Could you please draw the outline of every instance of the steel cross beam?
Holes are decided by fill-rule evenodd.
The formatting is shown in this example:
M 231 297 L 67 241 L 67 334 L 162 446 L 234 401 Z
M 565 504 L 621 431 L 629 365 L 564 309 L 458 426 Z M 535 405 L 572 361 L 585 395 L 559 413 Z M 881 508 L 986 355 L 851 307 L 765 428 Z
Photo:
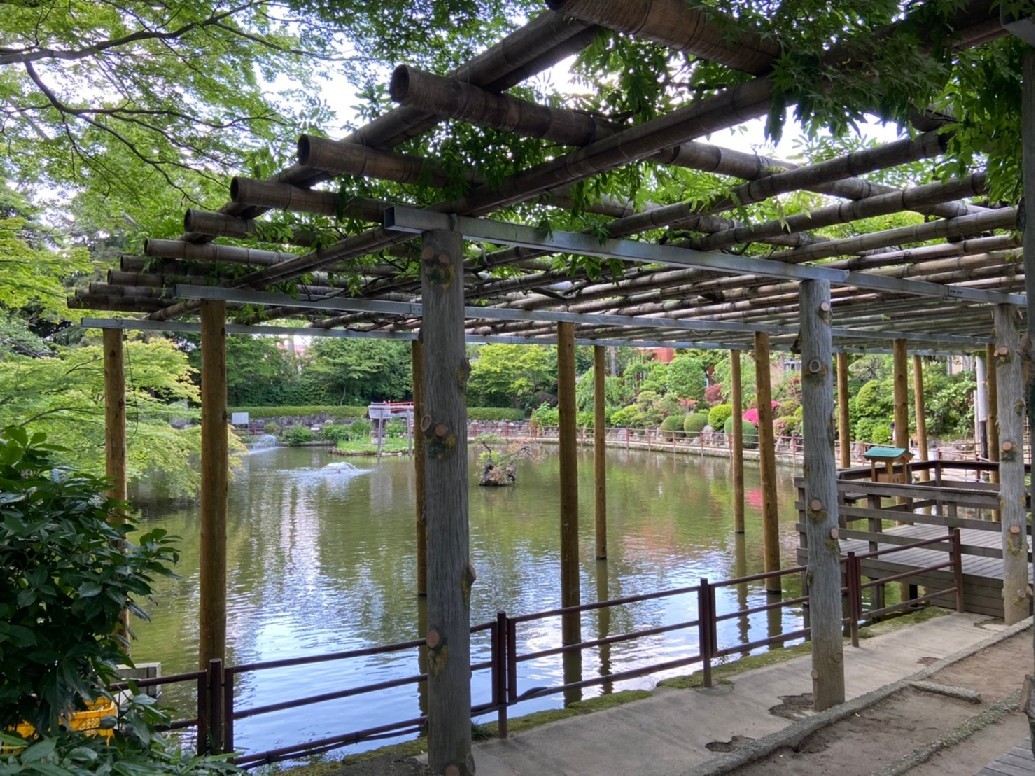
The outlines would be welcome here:
M 1006 294 L 978 289 L 954 287 L 924 281 L 904 280 L 861 272 L 810 265 L 798 265 L 763 259 L 731 255 L 712 251 L 700 251 L 622 239 L 602 239 L 592 235 L 561 231 L 549 231 L 507 222 L 461 216 L 396 205 L 386 209 L 383 224 L 388 232 L 419 233 L 432 230 L 456 230 L 467 240 L 556 252 L 682 267 L 689 267 L 736 274 L 748 274 L 792 280 L 827 280 L 835 284 L 945 299 L 1026 306 L 1026 296 L 1022 294 Z
M 485 307 L 464 307 L 465 316 L 470 319 L 533 323 L 549 323 L 568 322 L 578 325 L 604 327 L 632 327 L 681 332 L 699 332 L 753 335 L 757 331 L 764 331 L 773 336 L 796 337 L 798 326 L 764 326 L 725 321 L 626 316 L 611 314 L 575 313 L 543 310 L 531 311 L 509 308 Z M 179 284 L 174 287 L 174 296 L 183 299 L 206 299 L 253 305 L 325 310 L 370 312 L 414 318 L 422 318 L 422 304 L 415 303 L 334 297 L 309 300 L 294 297 L 288 294 Z M 969 350 L 982 349 L 992 338 L 985 339 L 925 333 L 887 332 L 866 332 L 862 334 L 850 329 L 836 329 L 833 336 L 848 338 L 904 339 L 908 341 L 950 345 Z M 701 343 L 689 346 L 701 348 Z

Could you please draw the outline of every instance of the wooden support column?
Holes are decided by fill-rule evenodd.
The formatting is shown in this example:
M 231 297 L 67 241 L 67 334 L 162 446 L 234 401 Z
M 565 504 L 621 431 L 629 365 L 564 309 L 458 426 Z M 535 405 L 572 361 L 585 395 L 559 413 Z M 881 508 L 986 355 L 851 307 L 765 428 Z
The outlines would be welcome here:
M 770 365 L 769 336 L 764 332 L 756 332 L 754 336 L 754 354 L 756 370 L 758 425 L 760 452 L 761 483 L 763 492 L 763 541 L 764 569 L 767 573 L 780 570 L 779 521 L 776 481 L 775 436 L 774 438 Z M 779 578 L 767 578 L 766 587 L 768 593 L 781 593 L 782 587 Z
M 1011 306 L 1000 305 L 994 308 L 996 350 L 993 364 L 1001 390 L 999 398 L 1000 448 L 1000 492 L 999 503 L 1002 533 L 1004 622 L 1008 625 L 1018 622 L 1031 614 L 1031 600 L 1029 595 L 1025 501 L 1025 475 L 1023 459 L 1023 428 L 1024 424 L 1023 381 L 1019 328 L 1020 322 L 1018 311 Z
M 744 452 L 743 439 L 743 399 L 741 365 L 741 350 L 730 350 L 731 364 L 731 377 L 732 433 L 732 469 L 734 492 L 733 506 L 734 510 L 735 534 L 745 534 Z
M 421 421 L 426 457 L 427 594 L 428 628 L 426 639 L 428 654 L 428 756 L 431 773 L 467 776 L 474 773 L 470 710 L 470 593 L 476 575 L 469 559 L 467 426 L 466 387 L 470 367 L 465 354 L 463 297 L 462 240 L 460 233 L 442 230 L 424 233 L 421 268 L 421 290 L 423 306 L 422 335 L 424 339 L 424 412 Z
M 839 449 L 839 464 L 841 468 L 849 468 L 851 464 L 851 437 L 849 407 L 848 362 L 847 354 L 839 351 L 836 356 L 838 421 Z
M 200 549 L 199 666 L 205 671 L 211 659 L 225 659 L 226 607 L 226 528 L 228 481 L 228 430 L 225 301 L 201 301 L 201 341 L 202 359 L 201 382 L 201 440 Z
M 1027 338 L 1029 342 L 1035 341 L 1035 250 L 1035 48 L 1029 46 L 1024 54 L 1023 65 L 1021 125 L 1023 129 L 1022 138 L 1022 171 L 1024 191 L 1023 246 L 1023 263 L 1025 274 L 1025 287 L 1028 303 L 1025 317 Z M 1027 407 L 1027 418 L 1030 446 L 1035 440 L 1035 372 L 1029 352 L 1022 362 L 1024 378 L 1024 397 Z M 1020 705 L 1027 715 L 1032 738 L 1031 745 L 1035 754 L 1035 700 L 1032 696 L 1032 690 L 1035 684 L 1029 676 L 1025 684 L 1026 692 L 1021 696 Z M 1029 499 L 1035 499 L 1035 476 L 1029 484 Z M 1035 572 L 1035 557 L 1031 562 Z M 1029 449 L 1029 458 L 1035 459 Z
M 423 433 L 415 433 L 413 437 L 415 478 L 416 530 L 416 585 L 418 595 L 423 596 L 427 595 L 427 529 L 425 515 L 426 483 L 425 475 L 426 459 L 425 437 Z M 414 423 L 418 424 L 425 415 L 424 394 L 424 350 L 422 341 L 419 339 L 411 343 L 411 369 L 414 407 L 413 411 Z
M 986 345 L 988 416 L 986 427 L 988 454 L 989 461 L 998 463 L 1000 459 L 1000 437 L 998 399 L 998 379 L 996 357 L 996 345 Z M 994 484 L 1000 482 L 998 468 L 992 472 L 991 480 Z
M 929 455 L 926 421 L 926 410 L 922 358 L 918 355 L 914 355 L 912 359 L 913 367 L 914 397 L 914 411 L 916 418 L 917 440 L 919 459 L 924 462 L 930 460 Z M 930 478 L 930 471 L 925 469 L 920 474 L 920 479 L 927 482 Z
M 893 346 L 894 425 L 893 443 L 897 447 L 909 449 L 910 445 L 908 402 L 908 375 L 906 341 L 902 339 L 895 339 Z
M 579 555 L 578 540 L 578 499 L 575 376 L 575 346 L 574 323 L 558 323 L 558 386 L 560 483 L 561 607 L 577 606 L 580 602 Z M 580 617 L 576 614 L 562 617 L 562 643 L 573 644 L 581 641 Z
M 607 558 L 607 518 L 606 501 L 606 417 L 605 384 L 605 347 L 597 345 L 594 349 L 594 462 L 595 484 L 595 521 L 596 559 L 601 560 Z
M 803 281 L 800 285 L 800 328 L 805 475 L 805 527 L 808 543 L 808 581 L 812 650 L 814 710 L 821 711 L 844 702 L 845 694 L 843 655 L 840 548 L 837 536 L 839 523 L 834 443 L 831 312 L 829 281 Z
M 125 503 L 128 498 L 126 464 L 126 414 L 123 333 L 122 329 L 104 329 L 102 333 L 104 366 L 105 414 L 105 475 L 109 485 L 107 493 L 110 498 Z M 121 613 L 117 631 L 126 653 L 130 652 L 131 645 L 128 609 L 124 608 Z M 125 522 L 125 511 L 118 509 L 109 513 L 109 521 L 113 523 Z

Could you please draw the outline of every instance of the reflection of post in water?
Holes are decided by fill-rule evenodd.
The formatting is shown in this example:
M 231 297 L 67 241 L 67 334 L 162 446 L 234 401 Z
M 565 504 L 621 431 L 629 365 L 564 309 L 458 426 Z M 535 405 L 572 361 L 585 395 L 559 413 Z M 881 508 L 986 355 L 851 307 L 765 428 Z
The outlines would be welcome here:
M 582 669 L 583 659 L 581 650 L 574 650 L 572 651 L 563 653 L 563 680 L 565 685 L 580 682 L 582 679 Z M 582 700 L 582 687 L 575 687 L 577 688 L 566 689 L 564 693 L 564 702 L 565 706 Z
M 598 560 L 596 566 L 596 590 L 597 602 L 602 602 L 608 600 L 609 594 L 609 569 L 607 560 Z M 605 639 L 610 635 L 611 619 L 611 607 L 603 607 L 597 610 L 597 639 Z M 611 673 L 611 644 L 603 644 L 599 646 L 600 677 L 609 677 Z M 602 683 L 602 692 L 606 694 L 613 692 L 613 684 L 609 681 Z
M 749 642 L 750 622 L 750 615 L 746 614 L 749 607 L 749 584 L 745 582 L 736 585 L 735 589 L 737 600 L 737 608 L 740 615 L 737 620 L 740 644 Z M 746 551 L 746 541 L 744 533 L 736 533 L 735 540 L 734 576 L 739 579 L 747 576 Z M 744 655 L 750 654 L 750 650 L 745 650 Z
M 782 607 L 777 606 L 767 610 L 768 636 L 771 639 L 781 636 L 783 631 L 782 626 Z M 767 592 L 766 597 L 767 606 L 777 604 L 782 600 L 782 593 L 778 592 Z
M 420 595 L 417 599 L 418 613 L 418 622 L 417 633 L 424 634 L 428 633 L 427 597 Z M 426 717 L 428 712 L 427 681 L 418 682 L 418 701 L 420 714 Z M 421 645 L 418 649 L 418 670 L 421 675 L 427 675 L 428 669 L 427 646 Z

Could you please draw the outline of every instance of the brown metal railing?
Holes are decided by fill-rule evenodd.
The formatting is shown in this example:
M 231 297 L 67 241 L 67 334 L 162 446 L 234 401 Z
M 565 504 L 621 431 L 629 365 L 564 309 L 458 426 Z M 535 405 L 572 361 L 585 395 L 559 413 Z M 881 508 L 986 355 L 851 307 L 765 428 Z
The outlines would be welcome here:
M 715 660 L 809 638 L 807 592 L 790 598 L 768 593 L 764 604 L 719 610 L 716 592 L 726 588 L 744 593 L 752 584 L 804 573 L 807 567 L 800 566 L 713 583 L 703 578 L 698 585 L 512 617 L 500 611 L 495 621 L 472 627 L 472 634 L 487 633 L 489 640 L 489 659 L 472 664 L 472 672 L 489 671 L 490 701 L 472 705 L 472 717 L 496 713 L 498 736 L 507 737 L 509 707 L 534 699 L 700 664 L 703 684 L 710 687 Z M 962 611 L 963 591 L 959 530 L 952 530 L 950 535 L 862 554 L 849 553 L 843 560 L 845 627 L 856 647 L 860 624 L 955 593 L 958 610 Z M 112 690 L 192 683 L 197 685 L 197 716 L 172 722 L 164 729 L 196 728 L 198 752 L 234 752 L 236 721 L 263 715 L 425 682 L 428 675 L 420 673 L 266 705 L 237 709 L 234 697 L 236 677 L 274 669 L 418 651 L 425 645 L 423 639 L 314 656 L 229 666 L 213 659 L 207 670 L 140 680 L 116 686 Z M 580 669 L 578 679 L 546 687 L 532 687 L 522 692 L 519 679 L 519 665 L 533 661 L 576 654 L 620 643 L 632 642 L 681 631 L 692 632 L 698 647 L 675 659 L 641 664 L 585 679 Z M 529 624 L 647 601 L 670 599 L 680 596 L 689 598 L 686 620 L 527 652 L 519 649 L 519 630 Z M 245 768 L 323 753 L 352 744 L 420 733 L 427 721 L 422 715 L 342 734 L 238 756 L 235 762 Z M 880 608 L 868 607 L 864 591 L 876 585 L 950 568 L 956 584 Z M 864 584 L 861 561 L 921 547 L 949 550 L 947 561 Z M 720 643 L 719 624 L 765 613 L 775 618 L 767 638 L 749 639 L 745 627 L 736 643 Z M 802 627 L 784 631 L 782 622 L 786 611 L 802 610 Z

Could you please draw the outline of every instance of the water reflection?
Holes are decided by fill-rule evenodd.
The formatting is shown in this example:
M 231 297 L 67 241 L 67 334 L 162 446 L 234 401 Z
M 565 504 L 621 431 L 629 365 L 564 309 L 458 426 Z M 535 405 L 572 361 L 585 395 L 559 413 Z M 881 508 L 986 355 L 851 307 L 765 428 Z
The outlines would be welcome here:
M 228 524 L 228 660 L 234 664 L 325 653 L 421 638 L 426 629 L 422 601 L 416 594 L 413 466 L 409 458 L 368 459 L 344 465 L 319 449 L 276 449 L 247 457 L 230 490 Z M 584 520 L 580 530 L 581 588 L 603 600 L 733 578 L 762 570 L 761 515 L 748 504 L 746 537 L 734 534 L 729 461 L 613 450 L 607 462 L 609 560 L 596 562 L 593 520 Z M 479 578 L 472 591 L 472 619 L 476 624 L 495 620 L 497 610 L 520 614 L 560 607 L 559 505 L 557 459 L 548 449 L 542 461 L 522 463 L 514 488 L 470 488 L 471 555 Z M 146 527 L 160 526 L 184 538 L 179 579 L 160 581 L 151 623 L 137 625 L 136 660 L 161 660 L 165 674 L 194 669 L 197 651 L 198 589 L 198 517 L 195 504 L 137 501 Z M 418 714 L 427 707 L 423 689 L 410 685 L 370 696 L 332 701 L 309 709 L 241 720 L 235 733 L 238 745 L 246 748 L 291 743 L 303 736 L 321 737 Z M 424 657 L 406 653 L 242 675 L 236 695 L 239 709 L 424 672 Z M 696 650 L 696 631 L 690 629 L 633 643 L 621 642 L 587 651 L 583 667 L 555 656 L 520 663 L 519 687 L 556 686 L 571 677 L 604 676 Z M 696 615 L 696 597 L 691 595 L 586 612 L 581 625 L 588 639 L 692 620 Z M 720 645 L 797 626 L 779 614 L 732 618 L 721 625 Z M 561 647 L 559 619 L 530 623 L 518 631 L 521 652 Z M 761 604 L 766 595 L 755 585 L 717 589 L 717 611 L 730 613 Z M 783 563 L 794 563 L 793 493 L 789 473 L 781 474 Z M 588 455 L 580 464 L 580 514 L 593 514 L 593 470 Z M 655 676 L 583 688 L 580 698 L 605 691 L 654 686 Z M 492 699 L 489 673 L 474 674 L 472 692 L 475 703 Z M 515 714 L 561 705 L 563 694 L 529 700 Z M 488 660 L 488 632 L 471 640 L 475 661 Z M 757 487 L 757 471 L 746 471 L 747 487 Z

